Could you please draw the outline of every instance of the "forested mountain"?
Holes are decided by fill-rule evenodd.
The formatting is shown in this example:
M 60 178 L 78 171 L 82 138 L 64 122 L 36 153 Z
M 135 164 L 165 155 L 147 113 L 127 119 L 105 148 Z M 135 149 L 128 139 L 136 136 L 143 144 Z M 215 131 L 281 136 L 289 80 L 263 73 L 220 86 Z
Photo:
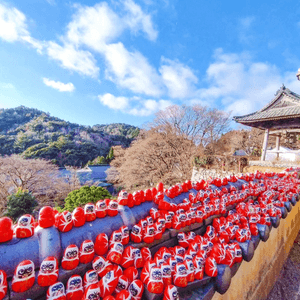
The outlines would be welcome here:
M 121 145 L 127 148 L 139 132 L 139 128 L 130 125 L 117 123 L 105 125 L 84 126 L 62 120 L 42 111 L 22 106 L 10 109 L 0 109 L 0 155 L 22 154 L 27 158 L 44 158 L 49 159 L 60 166 L 69 165 L 78 166 L 82 166 L 100 156 L 106 156 L 112 146 Z

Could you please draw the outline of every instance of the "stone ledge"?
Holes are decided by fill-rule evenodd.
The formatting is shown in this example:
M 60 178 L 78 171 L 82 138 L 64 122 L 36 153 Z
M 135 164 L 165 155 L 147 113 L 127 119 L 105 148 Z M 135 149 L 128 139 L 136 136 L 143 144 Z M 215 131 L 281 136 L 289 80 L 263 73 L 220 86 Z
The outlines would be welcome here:
M 300 229 L 300 201 L 293 208 L 286 218 L 281 220 L 278 229 L 272 228 L 269 239 L 264 243 L 260 243 L 255 252 L 253 259 L 249 262 L 244 261 L 234 277 L 232 278 L 230 287 L 224 295 L 222 295 L 216 292 L 212 299 L 215 300 L 230 300 L 241 299 L 256 300 L 265 299 L 273 287 L 279 275 L 283 265 L 288 256 L 294 241 Z
M 249 166 L 253 166 L 268 167 L 283 168 L 296 167 L 300 167 L 300 164 L 298 164 L 294 162 L 275 162 L 277 163 L 270 161 L 262 161 L 256 160 L 258 161 L 249 161 Z

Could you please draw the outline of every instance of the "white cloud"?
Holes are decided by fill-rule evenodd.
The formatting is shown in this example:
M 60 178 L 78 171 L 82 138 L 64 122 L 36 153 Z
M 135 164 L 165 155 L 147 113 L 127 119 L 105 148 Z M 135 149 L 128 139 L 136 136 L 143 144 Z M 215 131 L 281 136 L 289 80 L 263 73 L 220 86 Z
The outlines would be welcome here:
M 136 107 L 131 108 L 128 112 L 130 114 L 136 116 L 147 116 L 151 115 L 160 110 L 162 110 L 171 105 L 172 105 L 172 102 L 168 100 L 154 100 L 150 99 L 148 100 L 144 100 L 140 101 L 139 105 Z
M 102 2 L 92 7 L 82 6 L 78 6 L 78 10 L 72 17 L 72 21 L 68 24 L 67 29 L 66 39 L 77 46 L 81 45 L 85 45 L 94 50 L 99 51 L 103 51 L 104 45 L 110 42 L 121 34 L 123 30 L 123 26 L 122 21 L 116 13 L 104 2 Z
M 190 97 L 195 91 L 195 85 L 198 81 L 198 79 L 189 67 L 183 64 L 178 61 L 173 61 L 169 59 L 162 58 L 162 65 L 159 70 L 162 76 L 162 79 L 167 88 L 168 88 L 169 96 L 173 98 L 183 98 Z
M 143 99 L 139 97 L 118 97 L 109 93 L 97 96 L 102 104 L 112 109 L 121 111 L 128 114 L 136 116 L 147 116 L 151 115 L 157 111 L 166 107 L 172 105 L 172 102 L 167 100 L 163 100 Z
M 125 0 L 123 3 L 125 8 L 128 12 L 128 13 L 127 17 L 126 15 L 124 21 L 131 29 L 135 33 L 141 30 L 142 31 L 146 33 L 149 39 L 153 41 L 157 39 L 158 33 L 156 29 L 154 29 L 154 28 L 151 15 L 143 12 L 140 6 L 135 3 L 131 0 Z
M 13 7 L 9 7 L 5 5 L 0 3 L 0 37 L 6 41 L 9 42 L 14 42 L 20 39 L 21 36 L 25 36 L 29 35 L 28 31 L 27 30 L 26 20 L 26 16 L 21 12 L 17 9 Z
M 57 90 L 61 92 L 71 92 L 75 90 L 73 83 L 68 83 L 66 84 L 59 81 L 57 81 L 51 80 L 47 78 L 43 78 L 43 80 L 44 84 Z
M 155 40 L 157 36 L 157 32 L 154 28 L 150 14 L 144 13 L 139 5 L 138 5 L 131 0 L 127 0 L 122 3 L 126 13 L 123 16 L 119 15 L 110 8 L 106 2 L 102 2 L 92 6 L 85 6 L 77 5 L 77 12 L 72 17 L 72 21 L 68 24 L 65 38 L 68 42 L 77 46 L 84 45 L 98 52 L 103 52 L 105 45 L 115 41 L 122 33 L 128 27 L 132 32 L 136 33 L 140 31 L 145 32 L 147 36 L 150 40 Z
M 28 35 L 29 36 L 23 36 L 22 35 L 21 40 L 26 42 L 32 46 L 32 47 L 36 49 L 39 54 L 42 54 L 42 50 L 44 49 L 44 42 L 39 41 Z
M 133 92 L 153 96 L 158 96 L 162 94 L 162 86 L 160 77 L 155 69 L 149 63 L 145 57 L 139 51 L 130 52 L 125 48 L 123 44 L 119 42 L 119 43 L 107 45 L 105 51 L 106 67 L 107 65 L 106 74 L 106 78 L 123 88 L 127 88 Z
M 264 62 L 256 62 L 246 53 L 224 53 L 221 49 L 217 49 L 214 56 L 215 61 L 209 66 L 206 72 L 206 78 L 207 88 L 199 89 L 197 98 L 202 100 L 215 106 L 221 104 L 228 111 L 232 111 L 234 115 L 242 115 L 253 112 L 261 108 L 273 99 L 275 93 L 283 83 L 289 88 L 295 92 L 300 91 L 300 86 L 294 74 L 288 73 L 281 75 L 279 69 L 274 65 Z
M 97 67 L 95 58 L 93 56 L 89 51 L 81 50 L 76 49 L 75 47 L 69 44 L 65 44 L 63 47 L 54 42 L 49 42 L 47 46 L 47 53 L 51 58 L 60 62 L 62 67 L 71 70 L 75 71 L 81 74 L 93 77 L 97 77 L 99 72 L 99 67 Z
M 43 47 L 43 43 L 31 37 L 27 29 L 26 16 L 20 11 L 14 7 L 10 7 L 0 3 L 0 38 L 8 42 L 22 41 L 27 43 L 37 50 L 40 54 Z
M 103 105 L 115 110 L 124 110 L 127 108 L 128 108 L 129 103 L 129 99 L 125 97 L 117 97 L 109 93 L 106 93 L 106 94 L 98 96 L 100 101 Z

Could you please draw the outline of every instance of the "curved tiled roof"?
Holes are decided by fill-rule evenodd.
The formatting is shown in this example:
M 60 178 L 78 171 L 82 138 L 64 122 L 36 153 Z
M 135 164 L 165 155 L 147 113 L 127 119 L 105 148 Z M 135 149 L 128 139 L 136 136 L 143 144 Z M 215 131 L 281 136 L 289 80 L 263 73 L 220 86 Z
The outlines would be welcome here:
M 232 119 L 239 123 L 255 122 L 268 121 L 268 120 L 293 118 L 300 117 L 300 97 L 297 93 L 292 92 L 283 85 L 280 90 L 278 90 L 276 94 L 274 99 L 261 109 L 253 113 L 242 116 L 234 116 Z

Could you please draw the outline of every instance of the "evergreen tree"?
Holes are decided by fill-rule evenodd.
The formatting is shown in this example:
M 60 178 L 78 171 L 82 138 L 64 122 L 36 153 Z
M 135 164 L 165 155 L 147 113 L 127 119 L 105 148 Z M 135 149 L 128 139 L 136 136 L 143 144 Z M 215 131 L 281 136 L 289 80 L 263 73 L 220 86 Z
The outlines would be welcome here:
M 32 214 L 32 213 L 34 209 L 38 204 L 35 198 L 31 193 L 26 190 L 22 190 L 20 187 L 16 193 L 9 196 L 8 195 L 7 211 L 6 215 L 13 219 L 15 221 L 20 217 L 25 214 Z
M 71 213 L 77 206 L 82 206 L 88 203 L 96 203 L 98 200 L 103 199 L 109 199 L 111 198 L 111 194 L 105 189 L 101 187 L 91 186 L 92 187 L 86 186 L 84 186 L 79 189 L 73 191 L 69 193 L 65 200 L 65 205 L 64 210 L 69 210 Z

